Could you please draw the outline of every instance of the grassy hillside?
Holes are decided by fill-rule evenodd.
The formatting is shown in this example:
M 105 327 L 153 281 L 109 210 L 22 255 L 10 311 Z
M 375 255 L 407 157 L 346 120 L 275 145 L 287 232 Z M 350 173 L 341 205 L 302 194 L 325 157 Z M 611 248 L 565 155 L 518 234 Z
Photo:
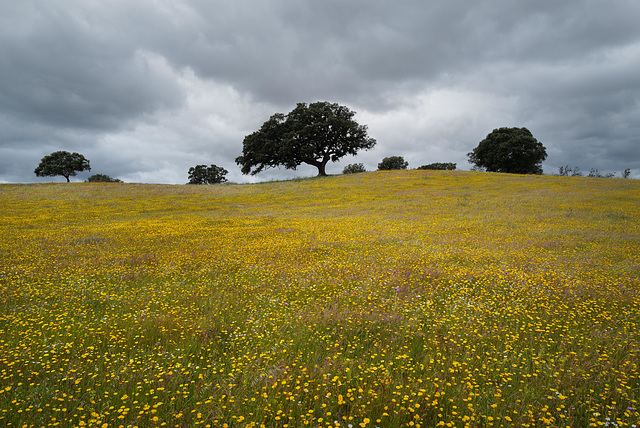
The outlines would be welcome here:
M 0 426 L 186 427 L 241 426 L 293 427 L 304 426 L 382 427 L 417 426 L 634 426 L 640 416 L 640 180 L 508 175 L 465 172 L 397 171 L 247 185 L 183 186 L 95 183 L 0 186 Z

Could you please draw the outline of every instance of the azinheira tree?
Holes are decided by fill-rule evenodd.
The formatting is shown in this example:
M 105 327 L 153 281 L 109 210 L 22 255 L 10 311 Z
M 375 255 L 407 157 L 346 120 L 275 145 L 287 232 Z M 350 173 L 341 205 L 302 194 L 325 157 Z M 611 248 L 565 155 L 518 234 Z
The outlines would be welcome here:
M 287 114 L 277 113 L 264 123 L 259 130 L 245 137 L 243 144 L 243 154 L 236 159 L 236 163 L 241 166 L 242 173 L 254 175 L 269 167 L 283 166 L 288 169 L 295 169 L 303 163 L 316 166 L 319 176 L 326 176 L 326 164 L 330 161 L 334 162 L 347 155 L 355 155 L 361 149 L 371 149 L 376 144 L 376 140 L 367 136 L 367 125 L 359 125 L 353 118 L 355 113 L 346 107 L 326 102 L 317 102 L 312 104 L 298 103 L 296 108 Z
M 188 174 L 189 182 L 186 184 L 212 184 L 223 183 L 227 181 L 225 175 L 229 172 L 225 169 L 212 164 L 208 167 L 205 165 L 198 165 L 189 169 Z
M 490 172 L 497 172 L 523 174 L 542 174 L 541 162 L 546 159 L 547 155 L 545 147 L 535 139 L 527 128 L 514 128 L 495 129 L 483 140 L 479 144 L 472 152 L 468 153 L 469 162 Z
M 56 151 L 42 158 L 40 163 L 34 171 L 35 175 L 40 177 L 49 176 L 56 176 L 60 175 L 66 178 L 67 182 L 70 182 L 69 176 L 75 176 L 76 172 L 87 171 L 91 170 L 89 161 L 82 155 L 75 152 L 73 154 L 66 151 Z

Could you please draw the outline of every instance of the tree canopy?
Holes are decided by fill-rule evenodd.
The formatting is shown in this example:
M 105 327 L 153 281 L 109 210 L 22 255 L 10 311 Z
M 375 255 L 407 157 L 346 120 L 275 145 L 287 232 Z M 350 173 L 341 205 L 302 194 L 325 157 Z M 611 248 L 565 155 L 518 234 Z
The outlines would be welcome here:
M 404 160 L 403 156 L 392 156 L 383 158 L 381 162 L 378 165 L 378 170 L 398 170 L 407 169 L 408 165 L 408 162 Z
M 541 162 L 546 159 L 547 155 L 545 147 L 533 137 L 532 133 L 526 128 L 515 128 L 503 128 L 495 129 L 483 140 L 478 145 L 472 152 L 468 153 L 469 162 L 490 172 L 497 172 L 523 174 L 542 174 Z
M 288 169 L 295 169 L 303 163 L 316 166 L 319 176 L 326 176 L 326 164 L 330 161 L 335 162 L 347 155 L 356 155 L 359 150 L 373 148 L 376 140 L 367 136 L 367 125 L 359 125 L 352 117 L 356 114 L 347 107 L 325 102 L 317 102 L 312 104 L 300 103 L 289 114 L 276 113 L 267 120 L 259 130 L 245 137 L 243 144 L 243 155 L 236 158 L 236 163 L 241 166 L 242 173 L 254 175 L 270 167 L 283 166 Z
M 77 172 L 86 171 L 84 170 L 91 171 L 90 162 L 82 155 L 76 152 L 72 153 L 65 151 L 56 151 L 42 158 L 40 163 L 34 171 L 35 175 L 40 177 L 51 176 L 56 176 L 60 175 L 66 178 L 67 182 L 70 182 L 69 176 L 75 176 Z
M 188 174 L 189 182 L 186 184 L 214 184 L 226 182 L 227 180 L 224 176 L 229 172 L 225 169 L 212 164 L 208 167 L 205 165 L 198 165 L 189 169 Z

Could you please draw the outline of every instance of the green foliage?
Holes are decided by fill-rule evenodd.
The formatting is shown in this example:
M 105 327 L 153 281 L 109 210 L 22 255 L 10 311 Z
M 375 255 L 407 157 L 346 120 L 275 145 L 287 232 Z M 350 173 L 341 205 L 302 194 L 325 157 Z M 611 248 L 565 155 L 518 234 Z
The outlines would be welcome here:
M 527 128 L 500 128 L 492 131 L 472 152 L 468 153 L 469 161 L 477 167 L 490 172 L 497 172 L 523 174 L 542 174 L 541 162 L 546 159 L 547 155 L 545 147 L 535 139 Z
M 402 156 L 393 156 L 389 157 L 385 157 L 378 165 L 378 170 L 400 170 L 407 169 L 408 165 L 408 161 L 407 163 Z
M 432 164 L 423 165 L 417 168 L 419 170 L 456 170 L 456 166 L 457 167 L 456 163 L 430 163 Z
M 66 178 L 67 182 L 69 182 L 69 176 L 76 176 L 76 172 L 87 171 L 91 170 L 89 161 L 82 155 L 76 152 L 72 153 L 65 151 L 56 151 L 42 158 L 40 163 L 34 171 L 35 175 L 40 177 L 51 176 L 56 176 L 60 175 Z
M 115 178 L 113 178 L 107 175 L 103 174 L 95 174 L 91 176 L 85 181 L 90 182 L 117 182 L 121 184 L 122 180 Z
M 208 167 L 205 165 L 198 165 L 189 169 L 188 174 L 189 182 L 186 184 L 212 184 L 223 183 L 227 181 L 225 175 L 229 172 L 225 169 L 212 164 Z
M 361 163 L 356 163 L 358 164 L 350 164 L 346 166 L 343 170 L 343 174 L 348 174 L 366 172 L 365 166 Z
M 334 162 L 347 155 L 355 155 L 361 149 L 371 149 L 376 144 L 376 140 L 367 136 L 367 126 L 358 124 L 352 117 L 356 114 L 346 107 L 326 102 L 317 102 L 312 104 L 298 103 L 296 108 L 287 114 L 277 113 L 264 123 L 259 130 L 245 137 L 243 144 L 243 155 L 236 158 L 236 163 L 241 167 L 242 173 L 254 175 L 267 168 L 281 166 L 294 170 L 303 163 L 316 166 L 319 176 L 326 176 L 326 164 L 330 161 Z

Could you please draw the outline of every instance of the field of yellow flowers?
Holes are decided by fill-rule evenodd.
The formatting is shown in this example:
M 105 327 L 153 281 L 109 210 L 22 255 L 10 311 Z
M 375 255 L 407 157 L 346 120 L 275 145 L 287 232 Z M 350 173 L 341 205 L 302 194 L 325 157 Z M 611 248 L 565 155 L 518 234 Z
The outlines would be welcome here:
M 245 185 L 188 186 L 93 183 L 0 186 L 0 426 L 15 427 L 361 427 L 640 426 L 640 180 L 531 176 L 467 172 L 391 171 Z

